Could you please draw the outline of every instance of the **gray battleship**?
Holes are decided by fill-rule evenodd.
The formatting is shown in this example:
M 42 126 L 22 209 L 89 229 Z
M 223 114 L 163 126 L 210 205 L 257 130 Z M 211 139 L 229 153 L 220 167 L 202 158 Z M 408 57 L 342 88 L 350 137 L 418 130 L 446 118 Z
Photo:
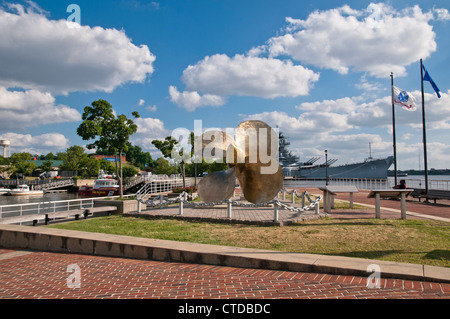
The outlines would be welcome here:
M 332 166 L 338 159 L 330 159 L 321 164 L 315 164 L 321 157 L 313 157 L 305 162 L 300 162 L 299 157 L 293 154 L 288 150 L 289 142 L 284 134 L 279 132 L 279 160 L 283 173 L 284 177 L 290 178 L 307 179 L 325 179 L 328 172 L 328 178 L 334 179 L 339 178 L 377 179 L 388 179 L 388 168 L 393 164 L 394 160 L 393 156 L 381 159 L 375 159 L 370 156 L 362 162 L 335 166 Z

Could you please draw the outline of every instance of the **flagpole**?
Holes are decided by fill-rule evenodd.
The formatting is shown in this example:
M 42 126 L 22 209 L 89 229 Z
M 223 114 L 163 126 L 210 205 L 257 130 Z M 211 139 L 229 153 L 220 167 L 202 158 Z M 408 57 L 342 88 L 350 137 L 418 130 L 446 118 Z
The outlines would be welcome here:
M 393 142 L 394 162 L 394 177 L 395 175 L 394 182 L 394 186 L 398 185 L 397 180 L 397 163 L 396 144 L 396 138 L 395 121 L 395 117 L 394 98 L 394 91 L 393 86 L 394 88 L 393 81 L 393 73 L 391 72 L 391 93 L 392 111 L 392 115 L 393 135 Z
M 422 106 L 422 116 L 423 136 L 424 160 L 425 185 L 425 192 L 428 193 L 428 175 L 427 156 L 426 133 L 425 109 L 424 91 L 423 84 L 424 79 L 423 70 L 423 66 L 422 59 L 420 59 L 421 80 L 421 86 Z

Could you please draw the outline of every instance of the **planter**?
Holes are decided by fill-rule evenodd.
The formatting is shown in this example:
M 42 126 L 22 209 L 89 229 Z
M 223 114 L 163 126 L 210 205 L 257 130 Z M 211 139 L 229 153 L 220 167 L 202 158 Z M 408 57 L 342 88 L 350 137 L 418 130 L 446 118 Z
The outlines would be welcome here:
M 137 212 L 138 210 L 138 201 L 136 200 L 96 200 L 94 201 L 94 205 L 95 207 L 108 206 L 116 206 L 118 210 L 114 213 L 116 214 L 122 214 L 130 212 Z M 146 205 L 145 204 L 141 204 L 141 209 L 145 209 Z

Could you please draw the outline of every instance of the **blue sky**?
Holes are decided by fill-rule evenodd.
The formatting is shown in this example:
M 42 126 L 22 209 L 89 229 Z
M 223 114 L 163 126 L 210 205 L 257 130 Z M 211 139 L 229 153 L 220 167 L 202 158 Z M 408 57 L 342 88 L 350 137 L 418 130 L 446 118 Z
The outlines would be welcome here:
M 390 97 L 390 73 L 394 72 L 394 84 L 416 97 L 418 111 L 412 112 L 396 107 L 398 165 L 400 169 L 423 168 L 420 81 L 420 57 L 443 95 L 439 100 L 428 82 L 424 82 L 427 119 L 428 167 L 449 168 L 450 144 L 450 82 L 448 74 L 450 43 L 448 32 L 450 25 L 449 3 L 445 0 L 427 1 L 338 1 L 188 0 L 156 1 L 128 0 L 96 1 L 0 1 L 0 126 L 0 127 L 0 138 L 10 140 L 13 152 L 27 151 L 40 154 L 63 151 L 69 146 L 87 144 L 76 133 L 84 107 L 99 99 L 105 99 L 112 104 L 116 113 L 131 116 L 132 111 L 140 112 L 139 129 L 131 141 L 156 157 L 161 155 L 151 144 L 152 139 L 168 136 L 178 127 L 194 130 L 194 120 L 202 120 L 203 128 L 233 128 L 246 119 L 258 119 L 278 127 L 290 137 L 292 151 L 305 161 L 314 156 L 323 156 L 324 149 L 341 164 L 360 161 L 369 156 L 369 142 L 374 158 L 392 155 L 392 119 Z M 69 4 L 77 4 L 80 10 L 66 12 Z M 73 18 L 72 13 L 79 13 L 80 25 Z

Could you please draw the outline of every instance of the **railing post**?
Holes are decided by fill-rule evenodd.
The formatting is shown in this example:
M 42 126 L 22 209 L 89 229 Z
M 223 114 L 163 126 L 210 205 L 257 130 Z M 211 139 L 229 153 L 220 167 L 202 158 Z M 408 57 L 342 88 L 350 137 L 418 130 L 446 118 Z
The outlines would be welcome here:
M 183 215 L 183 201 L 180 201 L 179 204 L 179 215 Z
M 278 206 L 275 202 L 274 205 L 274 222 L 278 222 L 279 217 L 278 210 Z
M 232 217 L 232 207 L 231 203 L 232 205 L 231 201 L 228 200 L 227 203 L 227 217 L 231 219 Z

